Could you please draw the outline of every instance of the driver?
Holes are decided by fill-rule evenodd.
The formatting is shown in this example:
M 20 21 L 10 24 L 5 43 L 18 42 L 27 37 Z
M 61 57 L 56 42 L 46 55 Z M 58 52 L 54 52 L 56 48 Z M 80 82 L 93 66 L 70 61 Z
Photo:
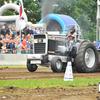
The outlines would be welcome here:
M 68 34 L 68 36 L 70 40 L 74 40 L 75 35 L 74 37 L 75 29 L 73 26 L 70 30 L 70 34 Z
M 74 35 L 75 31 L 75 27 L 73 25 L 70 29 L 70 34 L 68 34 L 68 39 L 69 37 L 68 42 L 68 49 L 70 49 L 71 50 L 74 44 L 75 34 Z

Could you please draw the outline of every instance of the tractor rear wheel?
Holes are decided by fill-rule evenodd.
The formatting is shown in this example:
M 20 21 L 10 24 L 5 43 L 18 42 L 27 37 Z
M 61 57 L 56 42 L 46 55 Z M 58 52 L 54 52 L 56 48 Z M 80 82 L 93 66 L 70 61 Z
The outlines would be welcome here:
M 63 64 L 60 58 L 58 57 L 54 57 L 53 59 L 52 57 L 51 64 L 51 68 L 53 72 L 62 72 L 63 66 Z
M 83 42 L 80 47 L 77 55 L 74 62 L 76 70 L 78 71 L 76 72 L 82 73 L 86 73 L 95 72 L 98 66 L 98 52 L 94 44 L 90 42 Z

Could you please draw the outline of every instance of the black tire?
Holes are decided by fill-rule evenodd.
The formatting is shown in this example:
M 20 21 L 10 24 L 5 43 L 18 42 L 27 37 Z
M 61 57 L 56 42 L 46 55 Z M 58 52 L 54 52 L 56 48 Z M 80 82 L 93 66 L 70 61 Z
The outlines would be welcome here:
M 53 72 L 58 72 L 59 73 L 63 71 L 62 68 L 63 70 L 63 64 L 60 58 L 58 57 L 54 57 L 53 59 L 52 57 L 51 64 L 51 68 Z M 59 63 L 59 67 L 58 65 Z M 57 63 L 58 63 L 58 64 L 57 65 Z
M 90 42 L 83 42 L 80 47 L 77 55 L 74 62 L 76 70 L 78 71 L 76 72 L 82 73 L 86 73 L 95 72 L 98 66 L 98 52 L 94 44 Z
M 30 64 L 28 61 L 27 63 L 27 67 L 28 71 L 32 72 L 36 71 L 38 67 L 36 67 L 38 66 L 34 64 Z

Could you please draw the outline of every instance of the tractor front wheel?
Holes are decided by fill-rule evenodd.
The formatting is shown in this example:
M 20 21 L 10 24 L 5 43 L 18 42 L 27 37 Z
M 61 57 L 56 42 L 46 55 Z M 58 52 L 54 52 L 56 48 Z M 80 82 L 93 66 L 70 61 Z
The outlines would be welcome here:
M 59 72 L 57 73 L 62 72 L 63 66 L 63 64 L 60 58 L 58 57 L 54 57 L 53 59 L 52 57 L 51 64 L 51 68 L 53 72 Z
M 37 68 L 38 68 L 36 64 L 30 64 L 28 61 L 27 63 L 27 67 L 28 71 L 33 72 L 37 70 Z

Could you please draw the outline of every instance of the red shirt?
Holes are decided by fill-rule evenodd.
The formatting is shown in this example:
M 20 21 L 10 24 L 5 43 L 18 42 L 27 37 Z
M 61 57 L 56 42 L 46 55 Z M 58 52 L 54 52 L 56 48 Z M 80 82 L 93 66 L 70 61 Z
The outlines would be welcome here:
M 26 42 L 22 42 L 22 44 L 24 47 L 28 45 L 27 44 Z M 22 50 L 24 50 L 26 49 L 22 47 Z
M 70 38 L 70 40 L 73 40 L 74 38 L 73 36 L 71 36 L 71 34 L 69 34 L 69 38 Z M 73 35 L 73 34 L 72 34 Z

